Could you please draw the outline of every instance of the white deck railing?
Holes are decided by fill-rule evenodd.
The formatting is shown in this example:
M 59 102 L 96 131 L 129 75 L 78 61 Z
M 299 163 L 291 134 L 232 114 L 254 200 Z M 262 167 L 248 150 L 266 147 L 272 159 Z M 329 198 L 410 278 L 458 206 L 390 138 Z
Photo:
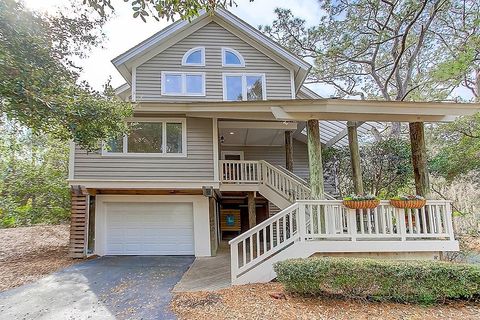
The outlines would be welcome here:
M 423 209 L 398 209 L 391 206 L 388 200 L 383 200 L 377 208 L 365 210 L 353 210 L 345 208 L 340 200 L 300 200 L 249 230 L 230 241 L 231 251 L 231 267 L 232 279 L 236 279 L 246 272 L 280 252 L 284 249 L 299 242 L 308 242 L 318 245 L 320 252 L 322 242 L 335 240 L 336 251 L 341 251 L 342 243 L 354 244 L 349 246 L 349 252 L 355 252 L 355 244 L 360 244 L 365 241 L 384 243 L 400 242 L 408 244 L 411 251 L 415 251 L 416 245 L 423 240 L 441 240 L 450 241 L 454 239 L 450 201 L 436 200 L 429 200 Z M 357 252 L 365 251 L 364 247 L 359 245 Z
M 297 200 L 310 199 L 311 190 L 301 181 L 293 177 L 265 161 L 221 160 L 220 163 L 220 178 L 222 184 L 264 184 L 279 194 L 286 199 L 293 203 Z

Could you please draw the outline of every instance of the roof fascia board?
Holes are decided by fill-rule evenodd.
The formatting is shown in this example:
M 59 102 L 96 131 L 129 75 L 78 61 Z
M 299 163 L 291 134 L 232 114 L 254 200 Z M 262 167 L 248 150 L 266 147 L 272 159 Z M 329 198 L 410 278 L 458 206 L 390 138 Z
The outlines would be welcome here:
M 177 31 L 187 26 L 188 22 L 182 20 L 178 20 L 178 21 L 166 27 L 158 32 L 122 54 L 111 60 L 112 63 L 116 66 L 127 62 L 131 59 L 152 47 L 156 45 L 160 41 L 176 32 Z
M 289 61 L 284 59 L 280 56 L 273 50 L 263 45 L 255 39 L 253 39 L 241 30 L 232 26 L 229 22 L 222 19 L 221 17 L 215 16 L 212 20 L 228 31 L 268 57 L 284 67 L 290 71 L 294 71 L 298 67 Z
M 295 89 L 297 90 L 301 87 L 309 72 L 311 65 L 290 53 L 267 37 L 260 33 L 260 32 L 238 18 L 230 14 L 226 15 L 218 12 L 214 17 L 214 21 L 236 36 L 244 41 L 287 69 L 294 72 L 294 77 Z M 294 57 L 294 59 L 290 59 L 289 57 Z M 282 54 L 286 52 L 288 54 Z
M 175 44 L 187 37 L 191 34 L 203 27 L 209 23 L 212 22 L 212 18 L 206 14 L 203 18 L 193 22 L 186 28 L 182 30 L 177 33 L 172 35 L 164 40 L 159 44 L 151 50 L 149 50 L 130 62 L 128 63 L 133 67 L 137 67 L 141 65 Z
M 218 16 L 236 26 L 241 30 L 245 32 L 252 37 L 260 42 L 266 44 L 272 48 L 278 55 L 282 56 L 285 60 L 289 61 L 293 64 L 297 65 L 302 68 L 307 69 L 307 70 L 311 68 L 310 64 L 296 56 L 268 37 L 264 35 L 258 30 L 254 28 L 249 24 L 244 21 L 226 10 L 222 9 L 218 9 L 214 14 Z
M 251 115 L 270 114 L 274 112 L 277 120 L 286 120 L 304 121 L 310 119 L 356 121 L 452 121 L 456 116 L 465 115 L 471 115 L 480 109 L 480 104 L 421 103 L 347 100 L 326 99 L 316 100 L 297 99 L 299 100 L 278 100 L 239 103 L 235 102 L 183 103 L 141 103 L 135 107 L 135 112 L 187 112 L 193 114 L 214 114 L 218 112 L 225 114 L 232 114 L 253 113 Z
M 302 93 L 312 99 L 322 99 L 323 97 L 318 94 L 314 91 L 304 85 L 303 85 L 299 88 L 298 92 Z

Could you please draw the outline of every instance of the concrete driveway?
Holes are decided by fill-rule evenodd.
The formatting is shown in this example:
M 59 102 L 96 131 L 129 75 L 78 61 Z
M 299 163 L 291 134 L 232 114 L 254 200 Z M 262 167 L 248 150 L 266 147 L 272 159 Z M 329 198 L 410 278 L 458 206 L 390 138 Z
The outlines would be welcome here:
M 169 305 L 172 296 L 170 291 L 179 280 L 194 260 L 194 257 L 174 256 L 129 256 L 99 258 L 72 266 L 33 283 L 0 293 L 0 319 L 128 319 L 176 319 L 169 309 Z

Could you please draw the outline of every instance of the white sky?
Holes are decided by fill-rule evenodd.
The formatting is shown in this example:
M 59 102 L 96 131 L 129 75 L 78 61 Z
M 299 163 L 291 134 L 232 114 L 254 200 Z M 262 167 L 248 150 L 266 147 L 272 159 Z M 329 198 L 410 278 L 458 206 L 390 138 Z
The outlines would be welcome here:
M 95 89 L 100 90 L 110 76 L 112 79 L 112 85 L 116 87 L 126 82 L 109 61 L 170 24 L 165 21 L 158 22 L 152 18 L 145 23 L 141 20 L 133 18 L 130 3 L 126 3 L 122 0 L 113 0 L 116 11 L 116 15 L 107 22 L 104 29 L 107 38 L 102 44 L 102 48 L 95 48 L 90 54 L 88 59 L 83 60 L 80 64 L 83 68 L 82 79 L 88 81 Z M 305 19 L 308 25 L 314 25 L 318 23 L 318 18 L 322 13 L 317 0 L 256 0 L 252 3 L 247 0 L 237 0 L 238 7 L 230 9 L 232 12 L 255 27 L 271 24 L 275 17 L 274 9 L 278 7 L 291 9 L 294 15 Z M 24 0 L 28 8 L 36 10 L 45 10 L 51 12 L 56 11 L 58 6 L 65 5 L 67 1 L 63 0 Z M 308 86 L 324 97 L 332 96 L 335 92 L 331 87 L 324 85 Z M 471 96 L 465 88 L 459 88 L 454 92 L 465 97 Z

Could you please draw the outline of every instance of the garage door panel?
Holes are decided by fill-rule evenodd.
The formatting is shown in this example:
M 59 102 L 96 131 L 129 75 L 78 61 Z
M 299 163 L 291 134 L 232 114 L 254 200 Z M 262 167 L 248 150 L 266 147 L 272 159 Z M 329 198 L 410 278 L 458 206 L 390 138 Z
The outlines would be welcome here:
M 107 254 L 116 255 L 194 255 L 193 219 L 193 209 L 191 203 L 108 203 L 106 213 L 106 250 Z

